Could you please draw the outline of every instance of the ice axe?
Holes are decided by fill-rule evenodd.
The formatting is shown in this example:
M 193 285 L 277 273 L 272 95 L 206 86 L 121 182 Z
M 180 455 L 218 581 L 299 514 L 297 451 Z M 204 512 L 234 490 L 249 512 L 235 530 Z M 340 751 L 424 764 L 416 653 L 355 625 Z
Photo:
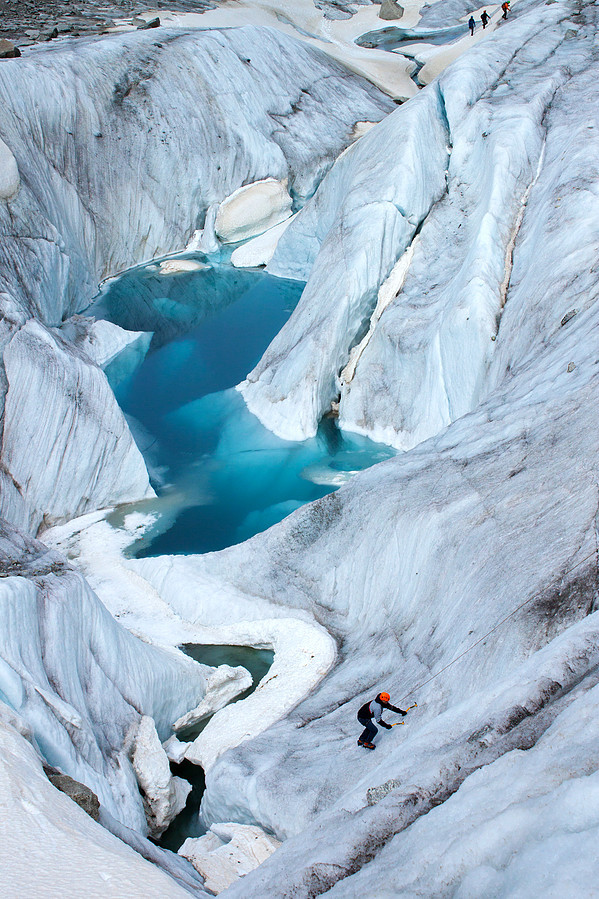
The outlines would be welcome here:
M 391 725 L 391 727 L 393 727 L 405 724 L 405 721 L 402 720 Z M 416 701 L 413 705 L 409 706 L 406 710 L 406 712 L 412 709 L 417 707 Z

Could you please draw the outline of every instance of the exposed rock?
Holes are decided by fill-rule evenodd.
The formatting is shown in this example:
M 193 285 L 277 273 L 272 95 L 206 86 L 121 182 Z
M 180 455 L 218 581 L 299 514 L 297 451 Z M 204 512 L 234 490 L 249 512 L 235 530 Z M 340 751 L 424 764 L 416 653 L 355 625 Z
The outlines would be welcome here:
M 386 20 L 393 20 L 402 19 L 404 12 L 404 8 L 397 3 L 396 0 L 383 0 L 379 14 L 379 18 Z
M 160 23 L 160 17 L 156 17 L 143 23 L 137 26 L 137 30 L 145 30 L 159 27 L 161 23 Z
M 571 309 L 561 320 L 560 325 L 563 326 L 567 324 L 578 312 L 578 310 L 576 309 Z
M 30 741 L 43 749 L 45 756 L 61 768 L 51 774 L 67 774 L 76 781 L 86 784 L 99 798 L 102 810 L 139 833 L 145 832 L 146 821 L 137 781 L 124 745 L 130 728 L 136 727 L 142 713 L 156 721 L 164 738 L 170 733 L 170 722 L 199 701 L 205 690 L 205 669 L 182 655 L 167 653 L 134 637 L 114 620 L 82 577 L 61 555 L 0 521 L 0 568 L 7 576 L 0 578 L 0 610 L 5 626 L 0 627 L 0 713 L 7 703 L 31 730 Z
M 0 708 L 0 801 L 2 812 L 2 839 L 0 843 L 0 867 L 6 876 L 3 882 L 2 895 L 8 897 L 101 897 L 105 899 L 120 899 L 140 896 L 142 883 L 144 899 L 189 899 L 190 893 L 197 899 L 210 899 L 202 888 L 202 879 L 189 862 L 154 845 L 110 816 L 103 802 L 100 811 L 100 826 L 66 795 L 56 789 L 45 774 L 36 751 L 28 740 L 23 738 L 17 719 L 2 702 Z
M 0 59 L 17 58 L 21 56 L 21 52 L 11 41 L 4 39 L 0 39 Z
M 65 774 L 51 774 L 47 777 L 56 788 L 67 795 L 75 802 L 91 817 L 97 822 L 99 819 L 99 813 L 100 803 L 96 794 L 88 787 Z
M 205 886 L 217 894 L 221 892 L 265 861 L 281 844 L 259 827 L 234 823 L 213 824 L 208 833 L 198 839 L 188 838 L 177 852 L 184 857 L 188 858 L 196 869 L 205 879 Z

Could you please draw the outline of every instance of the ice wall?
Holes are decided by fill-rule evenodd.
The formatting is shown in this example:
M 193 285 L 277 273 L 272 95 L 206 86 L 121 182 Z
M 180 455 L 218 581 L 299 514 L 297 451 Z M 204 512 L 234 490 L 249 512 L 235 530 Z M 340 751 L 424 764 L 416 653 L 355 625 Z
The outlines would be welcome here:
M 514 241 L 543 154 L 547 112 L 557 91 L 584 62 L 573 53 L 568 31 L 574 32 L 560 6 L 538 7 L 458 59 L 437 81 L 371 131 L 339 159 L 312 199 L 283 235 L 269 267 L 273 272 L 308 278 L 301 304 L 240 388 L 250 409 L 280 436 L 296 439 L 314 435 L 320 417 L 339 399 L 340 426 L 407 450 L 477 406 L 487 392 L 486 376 L 510 279 Z M 359 344 L 375 311 L 377 290 L 409 247 L 412 254 L 404 281 L 377 320 L 355 364 L 348 366 L 351 350 Z
M 10 473 L 13 491 L 0 491 L 0 515 L 32 533 L 39 527 L 84 511 L 153 495 L 143 461 L 103 373 L 85 353 L 78 351 L 54 329 L 48 329 L 34 319 L 28 319 L 14 332 L 4 348 L 3 359 L 6 388 L 3 421 L 3 438 L 0 456 L 5 476 Z
M 191 894 L 197 897 L 209 897 L 201 887 L 201 880 L 194 870 L 175 857 L 170 866 L 170 877 L 92 819 L 67 796 L 56 790 L 45 775 L 35 751 L 23 733 L 23 722 L 13 713 L 4 714 L 0 705 L 0 806 L 2 813 L 2 839 L 0 843 L 0 864 L 3 876 L 2 891 L 8 897 L 60 895 L 66 899 L 77 899 L 83 895 L 115 899 L 139 895 L 141 882 L 147 899 L 185 899 Z M 136 848 L 146 853 L 146 857 L 161 857 L 161 851 L 139 836 Z M 125 838 L 124 828 L 120 828 L 120 837 Z M 162 857 L 163 865 L 168 868 L 168 862 Z
M 262 359 L 240 388 L 250 409 L 279 436 L 296 440 L 315 435 L 319 419 L 339 393 L 336 376 L 347 360 L 352 345 L 359 340 L 372 311 L 377 288 L 410 243 L 426 215 L 445 190 L 445 171 L 448 160 L 448 136 L 440 94 L 433 89 L 421 94 L 381 123 L 374 139 L 371 131 L 339 159 L 311 202 L 286 230 L 268 268 L 275 273 L 309 280 L 292 317 L 267 349 Z
M 395 105 L 377 90 L 319 52 L 272 30 L 249 27 L 222 31 L 138 33 L 44 50 L 8 63 L 0 71 L 2 195 L 0 199 L 0 293 L 3 310 L 0 377 L 0 404 L 6 399 L 2 447 L 2 515 L 35 533 L 38 525 L 151 493 L 144 465 L 104 377 L 84 352 L 73 350 L 68 332 L 48 332 L 88 305 L 99 279 L 141 260 L 184 247 L 194 230 L 203 225 L 206 211 L 244 184 L 267 178 L 285 179 L 296 203 L 310 195 L 335 157 L 349 143 L 356 120 L 378 120 Z M 45 381 L 39 393 L 24 395 L 23 384 Z
M 206 669 L 184 657 L 143 643 L 115 622 L 81 576 L 57 553 L 3 524 L 0 528 L 0 565 L 3 577 L 0 583 L 0 699 L 28 725 L 30 740 L 47 762 L 90 787 L 98 796 L 103 808 L 127 826 L 145 833 L 145 819 L 141 797 L 129 758 L 130 744 L 142 714 L 153 718 L 162 740 L 170 735 L 172 723 L 182 714 L 197 705 L 206 692 Z
M 249 27 L 219 31 L 135 33 L 35 54 L 6 65 L 0 73 L 0 94 L 3 103 L 2 138 L 17 160 L 22 186 L 14 199 L 0 206 L 3 239 L 0 260 L 0 287 L 19 299 L 26 287 L 26 308 L 54 326 L 87 303 L 99 279 L 133 263 L 181 248 L 203 221 L 206 210 L 242 185 L 266 178 L 288 179 L 291 195 L 300 200 L 310 195 L 340 150 L 348 144 L 356 120 L 378 120 L 395 105 L 376 89 L 318 52 L 271 29 Z

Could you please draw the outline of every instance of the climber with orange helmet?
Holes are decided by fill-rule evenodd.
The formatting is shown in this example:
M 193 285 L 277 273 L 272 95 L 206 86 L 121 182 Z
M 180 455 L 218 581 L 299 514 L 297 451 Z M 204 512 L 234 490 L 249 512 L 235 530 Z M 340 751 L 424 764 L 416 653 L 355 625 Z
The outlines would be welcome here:
M 407 710 L 405 711 L 390 704 L 390 695 L 386 692 L 380 692 L 373 701 L 368 702 L 363 705 L 358 712 L 357 717 L 364 730 L 357 744 L 373 751 L 376 748 L 373 742 L 378 730 L 373 721 L 373 717 L 383 728 L 390 729 L 394 726 L 382 721 L 382 715 L 383 709 L 387 709 L 403 716 L 407 715 Z

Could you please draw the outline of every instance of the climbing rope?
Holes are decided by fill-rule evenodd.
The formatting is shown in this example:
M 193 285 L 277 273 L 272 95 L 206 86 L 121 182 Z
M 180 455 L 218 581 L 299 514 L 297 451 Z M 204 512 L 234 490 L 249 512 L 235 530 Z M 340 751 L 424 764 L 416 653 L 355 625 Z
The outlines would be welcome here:
M 416 693 L 435 679 L 469 653 L 476 647 L 528 604 L 540 596 L 544 591 L 540 590 L 522 603 L 500 621 L 490 630 L 443 667 L 398 700 L 400 703 L 409 696 Z M 565 577 L 586 562 L 598 554 L 596 549 L 563 573 L 562 577 Z

